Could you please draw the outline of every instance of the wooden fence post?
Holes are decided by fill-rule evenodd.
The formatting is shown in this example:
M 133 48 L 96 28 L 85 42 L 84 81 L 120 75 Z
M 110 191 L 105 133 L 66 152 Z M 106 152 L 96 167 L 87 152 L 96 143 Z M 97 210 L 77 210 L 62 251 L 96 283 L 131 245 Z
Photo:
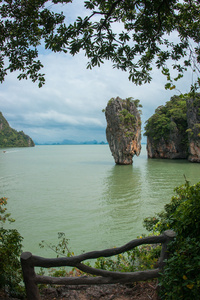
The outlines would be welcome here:
M 160 256 L 159 260 L 158 265 L 160 269 L 164 269 L 163 268 L 165 264 L 164 260 L 168 258 L 168 253 L 167 246 L 170 241 L 174 240 L 175 236 L 176 238 L 176 233 L 172 230 L 167 230 L 162 233 L 166 236 L 166 240 L 162 245 L 162 247 Z
M 32 254 L 33 253 L 27 252 L 23 252 L 20 258 L 22 267 L 23 275 L 25 286 L 27 297 L 28 300 L 40 300 L 40 297 L 39 290 L 35 281 L 36 273 L 35 275 L 34 267 L 31 262 Z

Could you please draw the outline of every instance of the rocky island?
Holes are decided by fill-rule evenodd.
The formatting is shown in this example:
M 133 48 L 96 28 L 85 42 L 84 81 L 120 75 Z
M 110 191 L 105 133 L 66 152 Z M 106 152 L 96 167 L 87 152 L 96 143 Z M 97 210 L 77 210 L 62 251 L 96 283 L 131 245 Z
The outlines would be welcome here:
M 160 106 L 155 110 L 155 114 L 146 121 L 145 134 L 147 137 L 147 150 L 149 158 L 188 159 L 189 161 L 196 162 L 200 162 L 200 94 L 196 94 L 195 96 L 174 96 L 167 102 L 165 106 Z
M 31 147 L 35 146 L 35 145 L 32 139 L 22 131 L 19 132 L 14 129 L 12 129 L 7 121 L 4 117 L 2 113 L 0 111 L 0 146 L 1 148 L 12 147 Z
M 125 165 L 129 165 L 133 163 L 133 155 L 139 155 L 141 150 L 141 123 L 140 112 L 137 108 L 142 106 L 139 104 L 139 100 L 133 100 L 132 98 L 128 98 L 124 100 L 118 97 L 116 98 L 111 98 L 108 103 L 105 110 L 105 114 L 107 122 L 106 135 L 107 140 L 112 154 L 114 158 L 116 164 Z
M 187 119 L 188 127 L 187 131 L 188 135 L 188 145 L 189 143 L 188 152 L 188 160 L 192 162 L 200 162 L 200 94 L 197 94 L 196 97 L 188 98 L 187 101 Z

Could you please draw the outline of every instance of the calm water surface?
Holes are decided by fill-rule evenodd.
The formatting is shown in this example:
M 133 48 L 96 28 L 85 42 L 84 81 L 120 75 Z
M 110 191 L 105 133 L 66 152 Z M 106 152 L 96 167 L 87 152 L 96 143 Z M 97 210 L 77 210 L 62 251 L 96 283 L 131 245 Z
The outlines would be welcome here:
M 75 146 L 67 145 L 65 146 L 37 146 L 33 148 L 22 148 L 6 149 L 6 153 L 0 152 L 0 186 L 1 196 L 8 196 L 8 208 L 16 222 L 12 225 L 19 231 L 24 238 L 24 251 L 31 251 L 34 255 L 56 256 L 48 250 L 40 249 L 38 244 L 43 240 L 55 244 L 57 244 L 57 232 L 65 232 L 66 237 L 70 239 L 69 243 L 70 247 L 76 254 L 80 254 L 83 250 L 87 251 L 104 249 L 109 247 L 120 246 L 146 232 L 142 225 L 143 219 L 161 210 L 166 202 L 170 202 L 174 187 L 184 183 L 184 175 L 193 184 L 200 181 L 200 166 L 183 160 L 171 160 L 147 159 L 146 145 L 143 145 L 142 152 L 139 157 L 134 157 L 134 162 L 132 166 L 116 166 L 110 152 L 108 145 L 81 145 Z

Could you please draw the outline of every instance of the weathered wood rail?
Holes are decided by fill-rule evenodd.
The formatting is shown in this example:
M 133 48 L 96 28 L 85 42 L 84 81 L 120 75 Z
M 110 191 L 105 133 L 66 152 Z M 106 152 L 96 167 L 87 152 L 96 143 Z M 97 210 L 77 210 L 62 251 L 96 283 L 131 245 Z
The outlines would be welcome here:
M 46 284 L 69 285 L 91 285 L 102 284 L 125 283 L 148 280 L 158 277 L 164 265 L 164 261 L 167 257 L 167 244 L 175 238 L 175 232 L 171 230 L 167 230 L 161 235 L 142 238 L 133 240 L 122 246 L 117 248 L 107 249 L 100 251 L 94 251 L 71 257 L 51 258 L 45 258 L 33 255 L 29 252 L 23 252 L 21 256 L 21 262 L 25 286 L 28 300 L 39 300 L 40 296 L 37 284 Z M 115 272 L 97 269 L 86 265 L 82 263 L 84 260 L 95 259 L 101 257 L 109 257 L 123 253 L 143 244 L 157 244 L 161 242 L 162 247 L 157 269 L 135 272 Z M 34 267 L 43 267 L 45 268 L 58 267 L 62 266 L 75 267 L 84 272 L 94 275 L 99 277 L 84 276 L 76 277 L 60 277 L 40 276 L 35 273 Z

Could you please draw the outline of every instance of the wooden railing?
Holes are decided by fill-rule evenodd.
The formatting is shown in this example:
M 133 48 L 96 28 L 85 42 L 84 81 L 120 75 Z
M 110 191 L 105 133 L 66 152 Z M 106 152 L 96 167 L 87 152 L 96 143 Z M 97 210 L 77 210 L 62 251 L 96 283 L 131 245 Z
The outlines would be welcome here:
M 45 258 L 33 255 L 29 252 L 23 252 L 21 256 L 21 262 L 25 286 L 28 300 L 39 300 L 40 296 L 37 284 L 41 284 L 72 285 L 89 285 L 121 283 L 129 283 L 139 281 L 144 281 L 158 277 L 164 265 L 164 261 L 167 257 L 167 244 L 176 237 L 173 230 L 167 230 L 161 235 L 142 238 L 133 240 L 121 247 L 97 251 L 88 252 L 77 256 L 56 258 Z M 110 257 L 130 250 L 142 244 L 158 244 L 158 242 L 162 244 L 161 254 L 158 262 L 158 266 L 156 269 L 134 272 L 115 272 L 97 269 L 86 265 L 82 263 L 84 260 L 95 259 L 101 257 Z M 42 267 L 46 268 L 55 267 L 60 267 L 63 266 L 75 267 L 84 272 L 94 275 L 99 277 L 86 276 L 74 277 L 60 277 L 40 276 L 35 273 L 34 267 Z

